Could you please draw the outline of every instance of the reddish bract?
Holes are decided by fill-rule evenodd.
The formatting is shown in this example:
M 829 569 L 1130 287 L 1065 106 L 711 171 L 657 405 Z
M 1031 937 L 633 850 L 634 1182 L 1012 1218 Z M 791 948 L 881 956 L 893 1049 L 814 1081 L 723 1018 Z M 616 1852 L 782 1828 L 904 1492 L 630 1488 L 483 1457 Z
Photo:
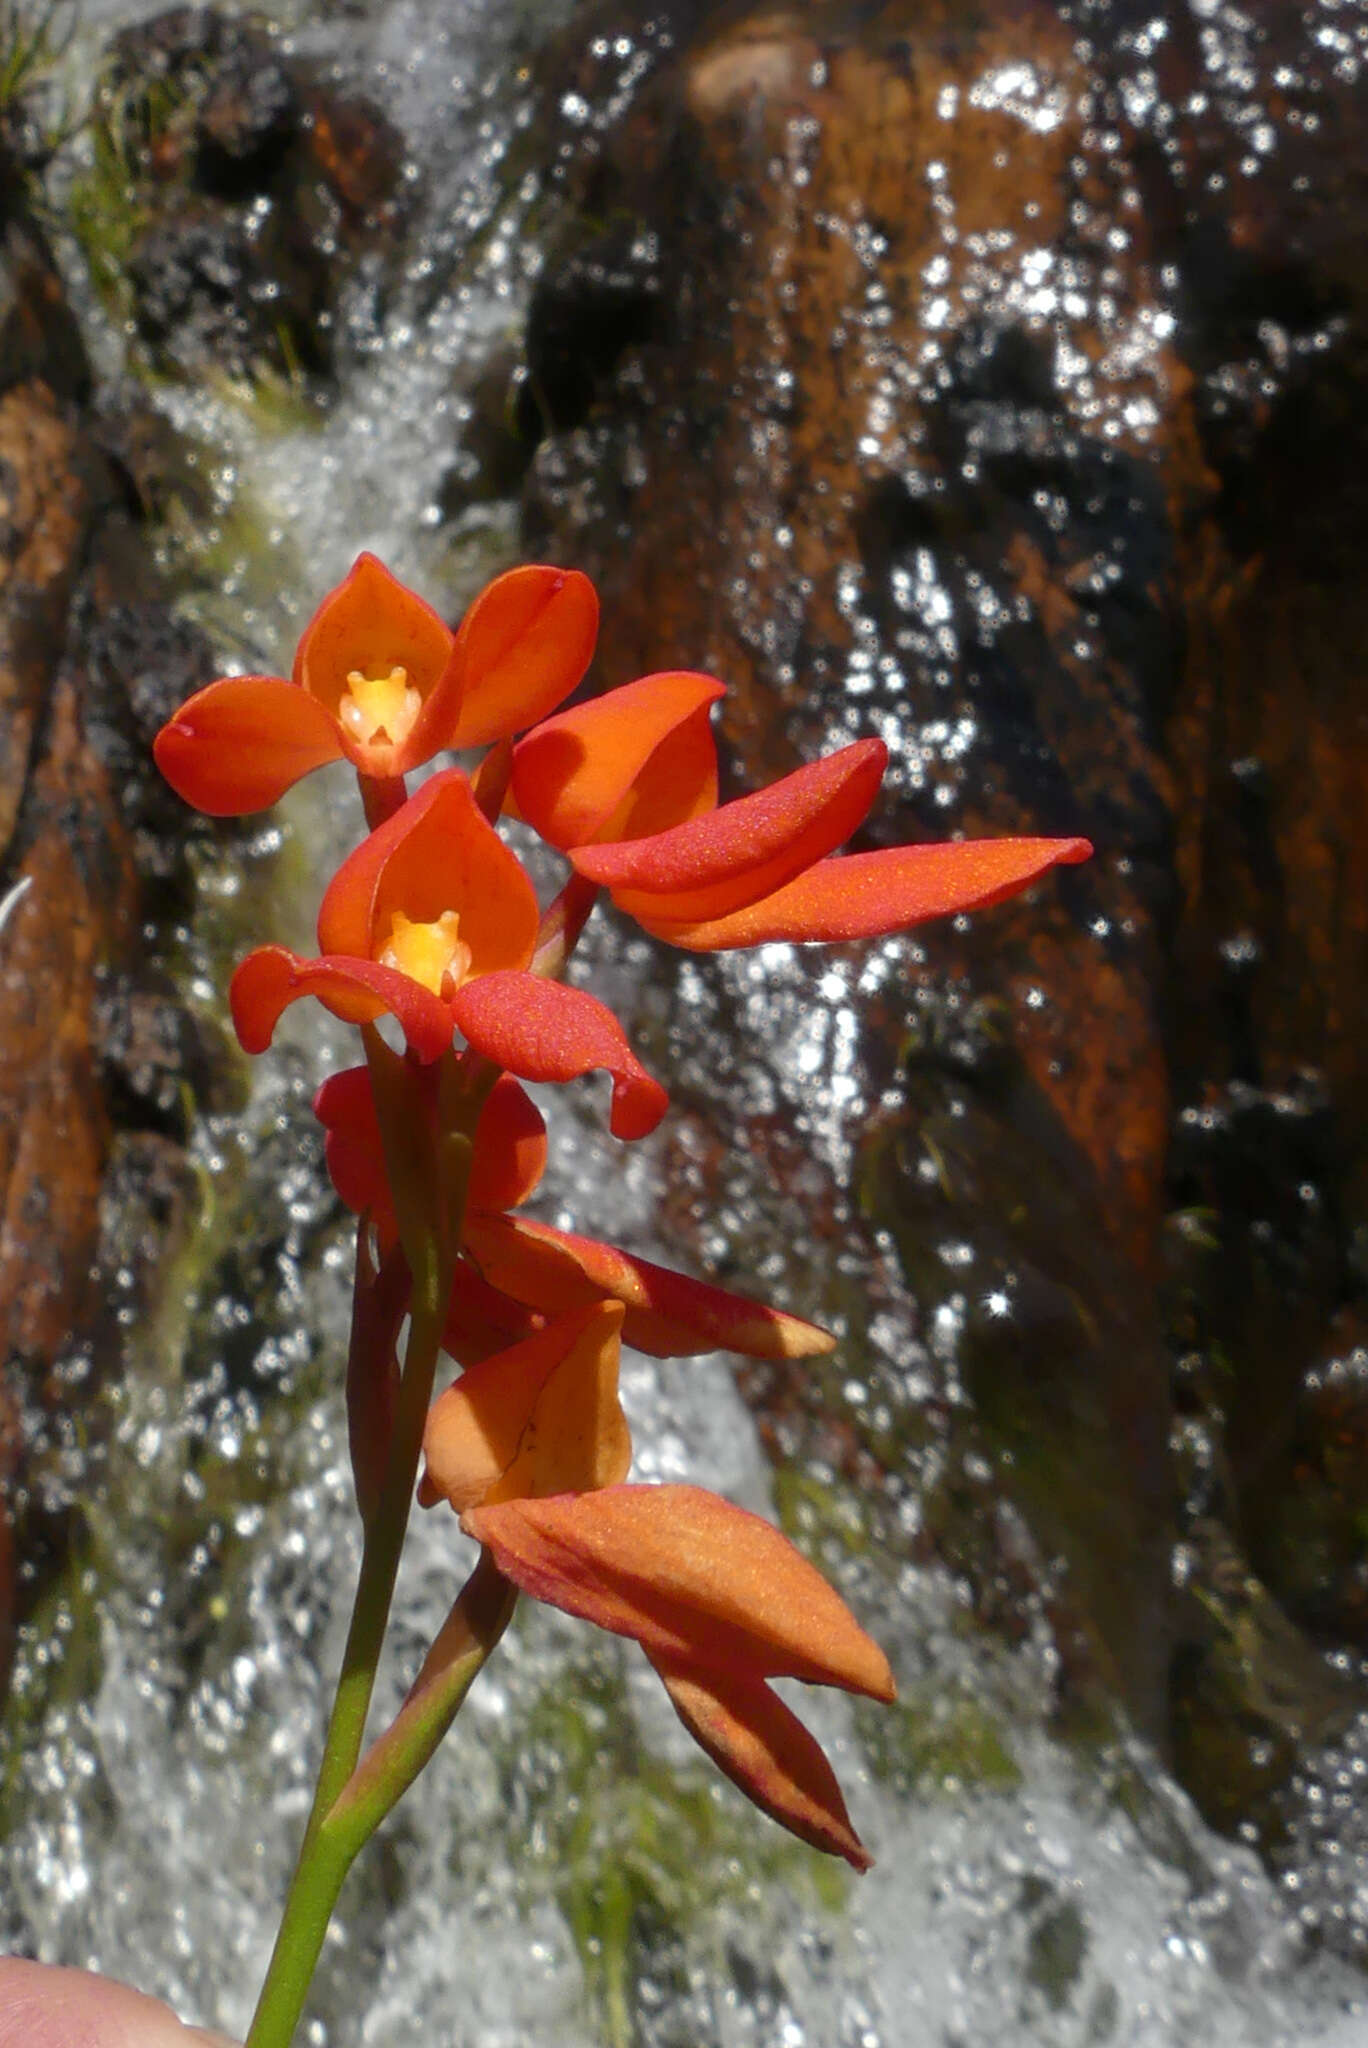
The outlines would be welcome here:
M 369 1211 L 384 1242 L 392 1241 L 396 1227 L 386 1174 L 380 1126 L 368 1070 L 363 1064 L 329 1076 L 314 1095 L 313 1110 L 325 1131 L 325 1160 L 332 1183 L 343 1202 L 357 1214 Z M 472 1210 L 502 1210 L 517 1206 L 533 1192 L 542 1177 L 547 1157 L 546 1126 L 539 1110 L 512 1075 L 499 1076 L 481 1111 L 476 1127 L 467 1202 Z M 428 1115 L 436 1117 L 436 1069 L 427 1067 Z

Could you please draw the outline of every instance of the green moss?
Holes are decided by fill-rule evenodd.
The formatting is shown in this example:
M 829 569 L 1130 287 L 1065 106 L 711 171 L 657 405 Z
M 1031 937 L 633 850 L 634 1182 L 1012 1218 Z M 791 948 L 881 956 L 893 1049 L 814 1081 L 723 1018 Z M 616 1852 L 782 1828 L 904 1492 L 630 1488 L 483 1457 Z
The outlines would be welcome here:
M 88 125 L 92 158 L 87 169 L 74 180 L 67 197 L 67 224 L 84 255 L 95 290 L 109 309 L 122 318 L 132 309 L 126 268 L 138 238 L 147 225 L 148 213 L 140 194 L 138 161 L 119 106 L 102 93 L 98 97 Z
M 871 1543 L 870 1504 L 853 1489 L 822 1478 L 808 1469 L 789 1465 L 774 1473 L 773 1488 L 776 1513 L 783 1531 L 804 1551 L 815 1558 L 834 1549 L 848 1556 L 866 1555 Z
M 60 1575 L 47 1586 L 22 1634 L 0 1726 L 0 1838 L 8 1832 L 14 1812 L 21 1801 L 20 1768 L 23 1757 L 36 1754 L 52 1716 L 71 1710 L 93 1695 L 100 1677 L 100 1573 L 91 1561 L 88 1544 L 72 1545 Z
M 856 1725 L 873 1775 L 903 1794 L 956 1794 L 963 1791 L 1006 1791 L 1022 1783 L 1022 1772 L 1010 1750 L 1001 1727 L 987 1707 L 968 1694 L 929 1685 L 887 1708 L 860 1701 L 855 1708 Z
M 757 1886 L 834 1914 L 845 1897 L 845 1869 L 779 1831 L 705 1767 L 675 1769 L 644 1751 L 636 1734 L 617 1660 L 609 1653 L 573 1667 L 541 1696 L 505 1758 L 506 1799 L 522 1840 L 519 1855 L 528 1879 L 524 1896 L 553 1896 L 571 1932 L 609 2048 L 628 2048 L 638 2038 L 634 2016 L 639 1980 L 669 1974 L 685 1948 L 708 1948 L 715 1915 L 728 1904 L 756 1911 Z
M 35 94 L 46 98 L 45 90 L 69 48 L 79 22 L 79 8 L 65 0 L 40 0 L 38 5 L 20 4 L 20 0 L 0 0 L 0 112 L 10 116 L 26 99 L 32 112 Z M 51 154 L 70 133 L 75 121 L 64 104 L 56 112 L 38 123 L 40 155 Z

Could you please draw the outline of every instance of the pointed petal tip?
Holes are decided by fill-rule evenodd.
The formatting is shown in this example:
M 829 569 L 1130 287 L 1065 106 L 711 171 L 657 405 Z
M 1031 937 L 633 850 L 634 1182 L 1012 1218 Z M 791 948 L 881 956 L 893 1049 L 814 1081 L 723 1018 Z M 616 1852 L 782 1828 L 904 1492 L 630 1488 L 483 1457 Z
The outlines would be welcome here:
M 686 1729 L 750 1801 L 799 1838 L 820 1851 L 840 1857 L 862 1873 L 873 1861 L 856 1833 L 831 1763 L 809 1730 L 767 1684 L 733 1670 L 651 1658 Z

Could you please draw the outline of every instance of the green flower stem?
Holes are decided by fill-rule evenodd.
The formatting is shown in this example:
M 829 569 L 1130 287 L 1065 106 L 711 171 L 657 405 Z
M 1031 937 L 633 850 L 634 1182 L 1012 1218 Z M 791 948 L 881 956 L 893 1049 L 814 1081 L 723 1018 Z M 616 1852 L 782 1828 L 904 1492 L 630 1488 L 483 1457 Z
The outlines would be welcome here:
M 431 1657 L 399 1718 L 405 1733 L 387 1748 L 388 1736 L 377 1746 L 381 1761 L 363 1777 L 356 1799 L 335 1814 L 341 1796 L 357 1769 L 412 1501 L 448 1303 L 455 1246 L 460 1245 L 475 1123 L 495 1072 L 482 1062 L 468 1074 L 454 1061 L 444 1100 L 446 1140 L 434 1159 L 439 1183 L 425 1218 L 419 1206 L 410 1104 L 402 1089 L 402 1065 L 369 1026 L 363 1028 L 390 1178 L 406 1222 L 405 1247 L 412 1275 L 410 1326 L 384 1478 L 378 1501 L 365 1522 L 362 1560 L 354 1608 L 310 1818 L 246 2048 L 289 2048 L 342 1883 L 359 1848 L 430 1756 L 506 1621 L 497 1621 L 503 1594 L 477 1571 L 470 1584 L 469 1644 L 450 1635 L 460 1602 L 438 1642 L 453 1650 L 444 1670 L 435 1671 Z
M 369 1838 L 431 1758 L 461 1707 L 474 1679 L 503 1634 L 515 1608 L 518 1591 L 500 1573 L 487 1552 L 482 1552 L 479 1563 L 443 1626 L 414 1685 L 390 1728 L 372 1745 L 323 1822 L 323 1831 L 354 1854 Z
M 411 1504 L 444 1319 L 432 1301 L 415 1299 L 385 1482 L 376 1511 L 367 1524 L 355 1603 L 311 1814 L 270 1964 L 245 2048 L 289 2048 L 337 1897 L 361 1839 L 340 1838 L 326 1826 L 331 1808 L 357 1766 Z

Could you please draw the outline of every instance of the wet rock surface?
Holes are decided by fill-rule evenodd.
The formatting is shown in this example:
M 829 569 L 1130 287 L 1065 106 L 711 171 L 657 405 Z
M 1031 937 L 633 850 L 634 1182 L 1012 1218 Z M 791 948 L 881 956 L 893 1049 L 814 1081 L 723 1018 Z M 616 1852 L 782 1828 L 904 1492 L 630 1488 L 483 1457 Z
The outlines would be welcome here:
M 339 291 L 365 255 L 379 253 L 397 224 L 403 190 L 400 137 L 377 108 L 318 76 L 307 62 L 282 56 L 265 27 L 206 8 L 176 8 L 118 33 L 110 47 L 97 95 L 95 168 L 77 194 L 76 211 L 97 275 L 127 307 L 154 364 L 185 373 L 215 369 L 234 378 L 324 376 L 330 370 Z
M 63 1512 L 43 1506 L 42 1472 L 63 1441 L 90 1428 L 86 1397 L 109 1347 L 73 1364 L 108 1302 L 104 1184 L 118 1130 L 166 1132 L 162 1145 L 179 1155 L 185 1129 L 187 1019 L 153 964 L 143 925 L 154 914 L 153 883 L 184 890 L 185 820 L 155 785 L 145 754 L 167 691 L 209 675 L 208 649 L 181 636 L 180 665 L 165 662 L 166 596 L 127 508 L 123 476 L 79 399 L 90 387 L 83 356 L 72 356 L 74 327 L 57 274 L 49 266 L 22 283 L 22 319 L 54 328 L 60 347 L 9 351 L 0 403 L 0 887 L 8 903 L 0 943 L 0 1421 L 7 1492 L 19 1506 L 19 1585 L 7 1524 L 0 1573 L 0 1665 L 15 1615 L 64 1548 Z M 16 211 L 7 226 L 8 247 L 42 250 L 32 223 Z M 144 1262 L 160 1260 L 166 1241 L 143 1246 Z M 45 362 L 57 388 L 35 373 Z
M 940 1527 L 987 1608 L 995 1578 L 1023 1568 L 1059 1630 L 1063 1692 L 1099 1674 L 1178 1760 L 1207 1812 L 1270 1843 L 1265 1800 L 1363 1697 L 1360 1679 L 1326 1676 L 1321 1653 L 1361 1643 L 1365 1488 L 1360 1402 L 1366 1130 L 1358 1026 L 1365 998 L 1363 587 L 1365 148 L 1353 112 L 1358 46 L 1297 8 L 1069 10 L 1039 1 L 989 13 L 948 6 L 588 8 L 547 69 L 559 230 L 528 318 L 524 427 L 540 439 L 524 503 L 533 545 L 589 567 L 605 596 L 600 683 L 684 661 L 726 677 L 726 733 L 746 784 L 869 729 L 889 740 L 894 767 L 864 843 L 965 831 L 1088 832 L 1099 856 L 1019 906 L 923 935 L 865 992 L 850 1123 L 865 1126 L 863 1223 L 831 1188 L 806 1210 L 898 1248 L 921 1318 L 877 1384 L 901 1424 L 880 1430 L 872 1394 L 841 1430 L 773 1371 L 748 1377 L 777 1446 L 882 1461 L 891 1482 L 952 1440 L 969 1462 L 990 1447 L 1035 1536 L 1033 1564 Z M 699 1154 L 751 1148 L 762 1183 L 777 1175 L 771 1139 L 746 1113 L 750 1076 L 698 1069 Z M 696 1002 L 745 1021 L 726 963 L 689 971 Z M 961 1386 L 972 1396 L 974 1427 L 946 1421 Z

